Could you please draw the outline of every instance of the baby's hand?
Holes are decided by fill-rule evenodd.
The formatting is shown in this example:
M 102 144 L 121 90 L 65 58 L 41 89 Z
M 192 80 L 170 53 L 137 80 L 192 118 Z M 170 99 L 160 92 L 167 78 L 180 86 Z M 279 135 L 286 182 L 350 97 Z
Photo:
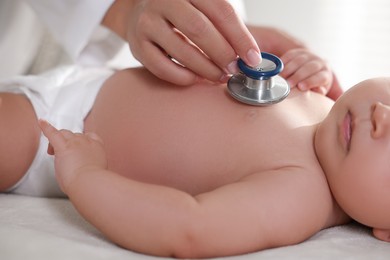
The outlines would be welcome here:
M 49 142 L 48 153 L 55 156 L 55 165 L 56 177 L 62 190 L 66 193 L 68 188 L 77 178 L 78 174 L 82 174 L 83 170 L 100 169 L 107 169 L 107 161 L 102 141 L 96 134 L 90 133 L 85 134 L 77 133 L 73 133 L 67 130 L 58 130 L 47 122 L 40 119 L 39 124 L 44 135 L 48 138 Z
M 286 79 L 289 83 L 291 88 L 296 87 L 302 91 L 311 90 L 319 93 L 325 95 L 327 94 L 332 86 L 333 80 L 333 74 L 331 70 L 325 61 L 319 57 L 315 55 L 308 50 L 303 48 L 298 48 L 286 52 L 281 58 L 284 64 L 284 69 L 280 75 Z

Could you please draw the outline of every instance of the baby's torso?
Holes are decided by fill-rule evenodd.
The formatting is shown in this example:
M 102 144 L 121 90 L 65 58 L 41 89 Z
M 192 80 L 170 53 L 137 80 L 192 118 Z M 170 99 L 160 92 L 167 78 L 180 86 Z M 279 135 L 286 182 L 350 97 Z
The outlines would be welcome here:
M 211 190 L 219 186 L 236 181 L 252 173 L 278 169 L 285 167 L 304 167 L 317 173 L 321 172 L 313 147 L 313 139 L 316 126 L 326 115 L 332 104 L 328 99 L 310 92 L 305 93 L 292 91 L 288 99 L 279 104 L 268 107 L 256 107 L 240 104 L 228 95 L 223 85 L 214 85 L 204 82 L 192 87 L 177 87 L 158 80 L 142 69 L 121 72 L 108 80 L 99 93 L 93 109 L 85 121 L 85 131 L 97 132 L 104 140 L 110 169 L 134 179 L 171 186 L 195 194 Z

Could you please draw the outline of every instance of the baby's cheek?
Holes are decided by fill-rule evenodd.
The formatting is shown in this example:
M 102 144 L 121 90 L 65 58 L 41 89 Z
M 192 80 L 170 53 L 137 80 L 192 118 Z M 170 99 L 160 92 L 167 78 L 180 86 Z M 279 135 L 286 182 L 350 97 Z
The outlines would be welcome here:
M 353 174 L 351 174 L 351 168 L 346 167 L 342 163 L 338 168 L 334 170 L 327 174 L 327 178 L 332 192 L 337 202 L 344 211 L 349 215 L 350 215 L 352 211 L 355 211 L 356 205 L 355 195 L 356 189 L 358 182 L 355 178 L 352 178 Z
M 382 207 L 378 203 L 381 197 L 378 187 L 378 179 L 377 172 L 371 171 L 369 164 L 363 163 L 357 163 L 356 161 L 343 165 L 343 166 L 337 180 L 336 187 L 334 194 L 337 201 L 343 210 L 351 217 L 357 221 L 365 225 L 372 226 L 377 222 L 377 220 L 375 212 L 380 212 Z

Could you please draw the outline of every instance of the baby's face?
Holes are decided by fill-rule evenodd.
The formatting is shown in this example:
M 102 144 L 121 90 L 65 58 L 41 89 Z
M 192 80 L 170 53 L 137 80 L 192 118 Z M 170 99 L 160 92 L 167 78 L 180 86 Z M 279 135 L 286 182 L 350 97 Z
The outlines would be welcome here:
M 346 213 L 356 220 L 366 225 L 376 228 L 390 229 L 390 77 L 365 81 L 352 88 L 339 98 L 326 118 L 319 127 L 315 139 L 315 145 L 318 157 L 327 177 L 332 191 L 337 201 Z

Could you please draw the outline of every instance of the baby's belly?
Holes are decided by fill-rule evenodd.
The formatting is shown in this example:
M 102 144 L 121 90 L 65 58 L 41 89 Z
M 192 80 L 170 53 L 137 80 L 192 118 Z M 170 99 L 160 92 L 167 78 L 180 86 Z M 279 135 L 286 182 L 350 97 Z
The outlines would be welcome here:
M 183 116 L 183 110 L 179 110 L 163 111 L 169 109 L 139 109 L 143 106 L 133 106 L 131 111 L 121 110 L 113 104 L 102 111 L 96 111 L 99 115 L 92 124 L 90 120 L 86 121 L 86 131 L 93 131 L 99 134 L 103 139 L 108 159 L 108 168 L 130 178 L 151 183 L 166 185 L 191 193 L 196 194 L 214 189 L 222 185 L 233 182 L 254 171 L 254 163 L 257 159 L 250 139 L 239 135 L 246 133 L 234 133 L 235 129 L 227 129 L 225 120 L 210 120 L 208 116 L 204 118 L 199 114 L 188 117 Z
M 220 186 L 236 181 L 248 173 L 250 169 L 246 168 L 243 158 L 238 158 L 236 153 L 226 153 L 232 149 L 228 147 L 219 140 L 209 141 L 196 136 L 191 139 L 183 138 L 173 133 L 160 135 L 156 133 L 146 132 L 147 136 L 135 134 L 126 140 L 118 139 L 111 139 L 107 142 L 109 165 L 110 169 L 123 175 L 137 180 L 174 187 L 192 194 L 197 194 L 215 189 Z
M 85 122 L 85 131 L 94 131 L 102 137 L 107 154 L 109 169 L 132 179 L 174 187 L 192 194 L 196 194 L 212 190 L 220 186 L 234 182 L 250 174 L 294 164 L 293 152 L 288 149 L 279 149 L 287 140 L 291 147 L 299 147 L 306 144 L 293 142 L 300 139 L 284 135 L 285 140 L 280 137 L 281 132 L 274 129 L 281 129 L 278 125 L 270 122 L 270 115 L 276 123 L 275 115 L 266 112 L 266 108 L 255 108 L 240 104 L 228 97 L 221 86 L 203 86 L 179 89 L 168 85 L 163 87 L 161 82 L 142 78 L 141 72 L 141 79 L 131 77 L 133 84 L 129 86 L 123 83 L 123 79 L 109 81 L 102 89 L 98 96 L 94 107 Z M 307 145 L 312 146 L 311 131 L 307 137 Z

